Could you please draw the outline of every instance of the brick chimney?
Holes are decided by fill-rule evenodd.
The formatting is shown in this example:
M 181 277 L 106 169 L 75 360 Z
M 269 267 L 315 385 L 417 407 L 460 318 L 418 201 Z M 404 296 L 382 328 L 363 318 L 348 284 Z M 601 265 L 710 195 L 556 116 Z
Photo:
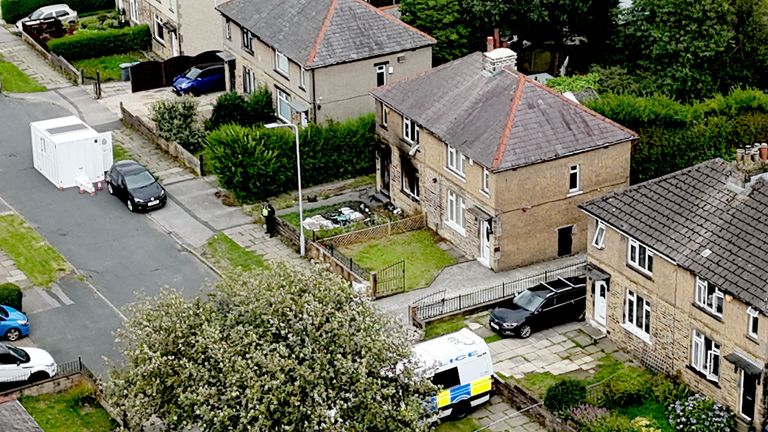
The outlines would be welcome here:
M 488 36 L 486 40 L 486 52 L 490 52 L 494 50 L 495 46 L 494 39 L 492 36 Z

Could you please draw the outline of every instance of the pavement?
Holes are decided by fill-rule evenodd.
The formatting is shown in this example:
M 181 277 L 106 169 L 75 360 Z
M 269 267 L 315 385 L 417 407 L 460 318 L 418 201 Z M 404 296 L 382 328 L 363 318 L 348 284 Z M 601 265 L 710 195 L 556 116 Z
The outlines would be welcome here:
M 468 416 L 472 418 L 482 427 L 477 431 L 502 432 L 546 432 L 545 428 L 522 413 L 516 410 L 502 397 L 498 395 L 493 395 L 489 402 L 479 407 Z
M 31 48 L 17 35 L 10 32 L 4 27 L 0 26 L 0 54 L 5 60 L 15 64 L 25 73 L 34 79 L 39 83 L 49 89 L 57 89 L 71 86 L 71 84 L 66 78 L 56 71 L 52 69 L 46 61 Z

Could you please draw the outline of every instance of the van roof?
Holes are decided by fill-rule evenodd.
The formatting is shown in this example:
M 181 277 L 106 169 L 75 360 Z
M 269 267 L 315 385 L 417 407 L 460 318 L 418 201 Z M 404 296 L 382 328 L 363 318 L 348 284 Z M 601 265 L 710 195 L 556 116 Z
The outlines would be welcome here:
M 449 334 L 417 344 L 412 348 L 417 357 L 426 364 L 437 362 L 443 364 L 448 363 L 457 356 L 463 354 L 478 350 L 487 350 L 488 346 L 483 339 L 468 329 L 465 328 L 457 332 Z

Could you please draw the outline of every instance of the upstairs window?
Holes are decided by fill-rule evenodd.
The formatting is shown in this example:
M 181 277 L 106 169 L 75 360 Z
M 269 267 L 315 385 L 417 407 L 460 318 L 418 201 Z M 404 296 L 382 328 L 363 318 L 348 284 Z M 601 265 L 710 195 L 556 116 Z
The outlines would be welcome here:
M 759 313 L 760 312 L 752 307 L 749 307 L 747 311 L 748 317 L 748 335 L 756 340 L 758 337 Z
M 231 30 L 231 24 L 230 20 L 227 19 L 225 23 L 225 36 L 227 40 L 231 40 L 231 35 L 232 37 Z
M 696 293 L 695 300 L 696 304 L 716 316 L 722 317 L 723 313 L 723 305 L 724 293 L 718 288 L 707 281 L 697 276 L 696 279 Z
M 250 31 L 244 28 L 241 28 L 242 34 L 242 47 L 246 50 L 250 52 L 254 51 L 253 50 L 252 47 L 252 43 L 253 35 Z
M 447 168 L 451 171 L 463 178 L 465 175 L 464 170 L 464 166 L 466 157 L 459 151 L 454 147 L 447 145 Z
M 380 102 L 381 116 L 381 125 L 386 127 L 388 124 L 388 109 L 386 105 L 382 102 Z
M 481 191 L 486 194 L 489 194 L 489 176 L 490 178 L 489 172 L 487 168 L 483 167 Z
M 155 15 L 155 21 L 154 19 L 155 28 L 155 32 L 154 36 L 157 41 L 164 44 L 164 30 L 163 21 L 161 17 L 157 15 Z
M 306 89 L 306 70 L 302 67 L 304 66 L 300 66 L 300 74 L 299 87 L 302 89 Z
M 649 275 L 651 275 L 653 271 L 653 254 L 645 245 L 641 244 L 635 240 L 629 238 L 628 245 L 628 254 L 627 261 L 630 266 L 638 270 L 642 273 Z
M 592 242 L 593 246 L 599 249 L 602 249 L 606 246 L 604 245 L 605 239 L 606 228 L 603 223 L 598 221 L 594 237 Z
M 275 51 L 275 69 L 279 72 L 287 77 L 289 76 L 289 62 L 287 57 L 283 54 L 276 50 Z
M 580 169 L 579 165 L 574 165 L 569 167 L 569 194 L 575 193 L 580 191 Z
M 384 64 L 379 64 L 375 65 L 376 79 L 376 83 L 377 87 L 385 85 L 387 80 L 387 63 L 382 63 Z
M 415 122 L 410 119 L 406 117 L 403 117 L 403 138 L 408 142 L 414 144 L 419 144 L 419 129 Z
M 709 380 L 715 382 L 719 382 L 720 349 L 720 345 L 716 342 L 708 338 L 694 329 L 692 338 L 691 357 L 691 367 L 700 372 Z

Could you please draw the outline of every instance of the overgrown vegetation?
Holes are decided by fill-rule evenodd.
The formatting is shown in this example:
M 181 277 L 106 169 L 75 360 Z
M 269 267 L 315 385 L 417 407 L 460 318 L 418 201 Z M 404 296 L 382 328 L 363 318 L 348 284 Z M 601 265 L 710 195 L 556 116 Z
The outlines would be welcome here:
M 254 93 L 247 97 L 241 94 L 233 92 L 226 93 L 218 97 L 213 107 L 212 115 L 205 123 L 205 129 L 209 131 L 216 129 L 223 125 L 230 124 L 238 125 L 247 127 L 258 126 L 273 122 L 275 118 L 271 91 L 266 86 L 260 86 Z
M 208 240 L 205 245 L 203 255 L 210 260 L 219 269 L 226 272 L 236 269 L 243 271 L 248 271 L 256 269 L 266 269 L 266 264 L 261 256 L 242 247 L 224 233 L 217 233 Z
M 203 142 L 205 133 L 200 126 L 197 117 L 198 102 L 194 97 L 188 96 L 183 96 L 178 98 L 158 100 L 152 103 L 151 108 L 151 120 L 155 123 L 157 136 L 167 141 L 176 142 L 189 151 L 194 153 L 200 150 Z
M 120 64 L 138 62 L 145 60 L 144 55 L 140 52 L 133 52 L 124 54 L 117 54 L 95 58 L 73 61 L 72 63 L 78 70 L 82 70 L 85 76 L 95 78 L 97 71 L 102 82 L 111 81 L 119 81 L 121 78 L 121 73 Z
M 118 10 L 103 11 L 100 13 L 84 17 L 80 14 L 79 25 L 81 29 L 92 30 L 103 30 L 121 28 L 128 24 L 126 21 L 121 21 Z
M 6 305 L 20 311 L 22 310 L 22 305 L 23 295 L 21 289 L 16 285 L 12 283 L 2 283 L 0 286 L 0 305 Z
M 22 71 L 14 64 L 6 61 L 0 55 L 0 81 L 3 92 L 16 93 L 24 93 L 45 91 L 47 88 L 41 85 Z
M 8 23 L 14 23 L 20 19 L 26 17 L 40 7 L 63 3 L 59 0 L 3 0 L 0 4 L 3 19 Z M 111 9 L 115 9 L 115 4 L 114 0 L 67 0 L 67 4 L 74 10 L 80 13 L 91 11 Z
M 99 30 L 95 31 L 87 30 L 79 30 L 75 34 L 61 38 L 50 40 L 48 46 L 52 52 L 65 58 L 70 61 L 100 57 L 117 54 L 121 54 L 138 51 L 145 51 L 149 49 L 151 44 L 151 33 L 148 25 L 144 24 L 120 29 Z
M 115 430 L 117 425 L 97 402 L 94 389 L 86 384 L 82 383 L 66 391 L 38 396 L 22 396 L 19 401 L 45 432 L 107 432 Z
M 18 268 L 37 286 L 47 286 L 54 282 L 70 268 L 61 255 L 46 242 L 44 238 L 31 227 L 20 217 L 14 214 L 0 215 L 0 247 L 15 263 Z

